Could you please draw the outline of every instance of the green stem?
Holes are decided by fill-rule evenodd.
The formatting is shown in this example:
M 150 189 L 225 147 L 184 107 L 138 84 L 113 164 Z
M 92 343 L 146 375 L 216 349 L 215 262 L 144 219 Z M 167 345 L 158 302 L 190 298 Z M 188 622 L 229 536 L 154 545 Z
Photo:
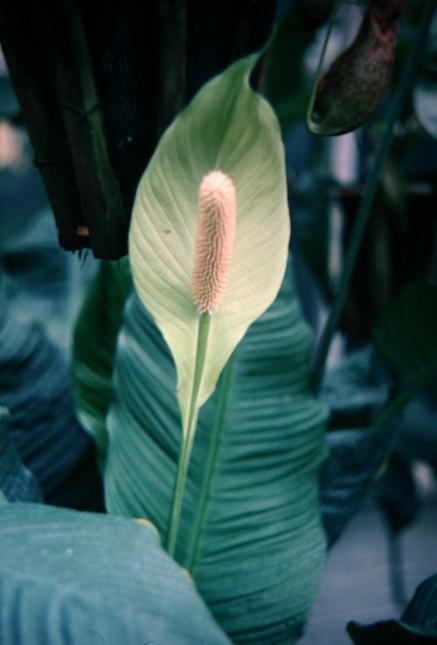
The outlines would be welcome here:
M 194 373 L 188 413 L 183 421 L 183 428 L 182 447 L 179 459 L 170 514 L 166 548 L 170 556 L 174 557 L 180 521 L 184 493 L 186 485 L 188 470 L 197 424 L 199 407 L 198 402 L 198 397 L 204 368 L 211 318 L 209 314 L 202 314 L 199 319 Z
M 331 343 L 346 302 L 352 277 L 365 231 L 372 209 L 379 183 L 382 168 L 391 145 L 395 126 L 404 106 L 407 95 L 412 82 L 422 46 L 426 39 L 426 34 L 430 24 L 435 0 L 425 0 L 423 7 L 423 11 L 419 25 L 414 35 L 414 40 L 397 89 L 387 115 L 386 127 L 378 150 L 375 157 L 368 181 L 365 187 L 361 202 L 352 231 L 349 246 L 346 255 L 344 268 L 337 293 L 322 334 L 312 372 L 311 384 L 314 393 L 318 393 L 324 374 L 325 366 Z
M 226 415 L 232 379 L 235 353 L 233 354 L 224 368 L 221 380 L 221 384 L 213 430 L 204 469 L 204 476 L 200 493 L 200 498 L 197 505 L 197 512 L 191 530 L 191 541 L 189 546 L 186 567 L 193 574 L 201 547 L 201 540 L 207 516 L 211 495 L 211 491 L 216 469 L 218 455 L 222 440 L 225 424 Z

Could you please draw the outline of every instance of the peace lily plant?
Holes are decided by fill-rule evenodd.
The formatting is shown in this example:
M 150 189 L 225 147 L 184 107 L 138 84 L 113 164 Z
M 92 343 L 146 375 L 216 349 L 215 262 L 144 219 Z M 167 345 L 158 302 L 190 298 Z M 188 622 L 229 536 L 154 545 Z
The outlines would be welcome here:
M 167 547 L 170 554 L 174 555 L 186 477 L 196 431 L 199 409 L 213 393 L 220 374 L 250 325 L 271 305 L 279 290 L 286 268 L 290 230 L 283 147 L 276 118 L 268 103 L 249 87 L 249 76 L 258 56 L 251 56 L 236 63 L 205 86 L 165 133 L 138 187 L 130 233 L 130 260 L 135 287 L 142 302 L 152 315 L 170 349 L 177 370 L 177 396 L 182 422 L 182 443 L 167 536 Z
M 320 518 L 319 469 L 325 457 L 325 409 L 310 395 L 308 378 L 313 336 L 301 314 L 288 256 L 290 230 L 283 147 L 277 120 L 268 103 L 250 87 L 249 78 L 258 56 L 251 56 L 237 62 L 206 84 L 165 132 L 139 184 L 132 217 L 129 258 L 135 290 L 123 265 L 104 264 L 76 329 L 76 348 L 87 342 L 92 325 L 101 332 L 100 318 L 102 306 L 109 318 L 105 346 L 117 348 L 107 363 L 99 352 L 95 361 L 86 349 L 75 359 L 81 421 L 95 437 L 103 472 L 106 509 L 112 515 L 146 519 L 157 528 L 162 543 L 174 560 L 190 572 L 194 585 L 221 628 L 234 642 L 289 642 L 301 632 L 317 588 L 327 544 Z M 111 366 L 102 382 L 101 365 Z M 107 311 L 107 293 L 111 298 L 111 309 Z
M 37 483 L 21 462 L 9 432 L 9 415 L 0 409 L 0 641 L 18 643 L 83 643 L 89 634 L 106 643 L 262 643 L 289 644 L 300 637 L 316 592 L 328 542 L 335 540 L 387 453 L 386 424 L 413 395 L 436 380 L 437 368 L 436 285 L 415 283 L 391 306 L 376 331 L 376 345 L 399 375 L 398 389 L 356 441 L 333 433 L 333 450 L 319 487 L 320 466 L 326 458 L 326 409 L 313 396 L 309 383 L 313 336 L 301 313 L 288 254 L 289 231 L 284 156 L 277 120 L 267 102 L 250 88 L 249 78 L 258 56 L 251 56 L 234 64 L 206 85 L 166 131 L 138 187 L 130 234 L 130 263 L 101 263 L 75 328 L 74 370 L 77 407 L 82 424 L 95 438 L 103 480 L 106 513 L 77 512 L 41 504 Z M 319 389 L 332 336 L 346 301 L 350 280 L 395 127 L 407 99 L 434 2 L 426 1 L 387 119 L 356 219 L 339 289 L 320 343 L 312 375 L 313 393 Z M 3 305 L 0 330 L 4 342 L 3 363 L 13 370 L 7 379 L 13 401 L 38 401 L 33 389 L 36 374 L 45 407 L 56 399 L 53 416 L 62 416 L 56 387 L 46 401 L 46 387 L 60 371 L 37 325 L 17 324 Z M 68 443 L 51 427 L 34 451 L 39 472 L 50 474 Z M 70 470 L 60 486 L 70 493 Z M 39 421 L 30 436 L 42 436 Z M 73 477 L 82 478 L 82 464 Z

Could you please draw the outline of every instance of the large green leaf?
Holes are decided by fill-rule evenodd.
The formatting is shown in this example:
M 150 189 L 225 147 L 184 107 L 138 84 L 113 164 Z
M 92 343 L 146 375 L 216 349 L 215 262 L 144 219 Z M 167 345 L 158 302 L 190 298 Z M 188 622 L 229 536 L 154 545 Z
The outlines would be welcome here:
M 253 324 L 235 353 L 233 364 L 225 369 L 216 391 L 201 411 L 189 472 L 176 553 L 178 560 L 190 569 L 202 595 L 223 627 L 235 642 L 288 643 L 299 635 L 316 590 L 325 552 L 325 539 L 320 520 L 318 479 L 320 464 L 325 454 L 324 430 L 325 412 L 312 398 L 308 389 L 308 370 L 312 335 L 303 320 L 289 273 L 277 300 L 261 318 Z M 160 332 L 136 296 L 132 294 L 126 305 L 124 323 L 119 339 L 114 376 L 116 399 L 108 418 L 109 443 L 105 475 L 106 501 L 110 513 L 148 517 L 165 537 L 181 438 L 180 415 L 175 395 L 176 374 L 171 355 Z
M 189 432 L 193 406 L 197 408 L 205 402 L 213 391 L 220 373 L 250 324 L 267 309 L 276 296 L 285 272 L 290 225 L 287 202 L 284 152 L 277 120 L 268 103 L 249 87 L 249 76 L 259 56 L 254 55 L 237 62 L 206 85 L 166 131 L 139 184 L 130 231 L 130 258 L 135 286 L 142 301 L 151 313 L 171 350 L 177 369 L 177 392 L 185 435 Z M 199 187 L 202 180 L 211 170 L 220 170 L 230 177 L 235 187 L 237 204 L 236 231 L 229 280 L 221 308 L 211 315 L 208 331 L 205 335 L 192 295 L 192 279 L 199 206 Z
M 188 578 L 162 550 L 155 529 L 123 518 L 57 509 L 33 504 L 11 504 L 0 506 L 0 634 L 2 642 L 17 645 L 76 645 L 104 643 L 108 645 L 139 645 L 152 642 L 185 645 L 196 643 L 224 644 L 229 642 L 213 620 Z

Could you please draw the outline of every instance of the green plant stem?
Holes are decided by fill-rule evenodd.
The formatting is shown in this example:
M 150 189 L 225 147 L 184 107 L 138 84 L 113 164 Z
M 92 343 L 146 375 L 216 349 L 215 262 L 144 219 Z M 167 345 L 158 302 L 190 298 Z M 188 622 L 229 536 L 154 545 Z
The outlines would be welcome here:
M 226 365 L 222 374 L 220 391 L 214 425 L 204 469 L 204 476 L 200 493 L 200 498 L 197 505 L 197 512 L 191 530 L 191 537 L 186 564 L 187 569 L 193 574 L 201 547 L 202 530 L 205 525 L 211 496 L 211 491 L 214 478 L 216 473 L 217 459 L 222 440 L 225 424 L 226 415 L 231 387 L 235 354 L 233 354 Z
M 414 39 L 397 89 L 387 115 L 386 125 L 379 148 L 375 157 L 368 181 L 365 187 L 361 202 L 352 231 L 351 237 L 338 290 L 321 337 L 313 367 L 311 379 L 311 385 L 314 393 L 318 393 L 324 374 L 325 366 L 331 343 L 346 302 L 352 277 L 366 228 L 372 209 L 379 183 L 381 171 L 392 142 L 395 125 L 403 109 L 419 58 L 420 52 L 426 38 L 434 6 L 434 0 L 425 0 L 420 23 L 414 34 Z
M 170 556 L 174 557 L 180 521 L 183 499 L 187 478 L 189 464 L 197 425 L 199 407 L 198 402 L 198 398 L 205 361 L 211 318 L 210 314 L 206 313 L 199 316 L 195 364 L 192 390 L 191 390 L 189 410 L 186 419 L 183 419 L 183 426 L 182 447 L 179 458 L 177 471 L 170 514 L 166 548 Z

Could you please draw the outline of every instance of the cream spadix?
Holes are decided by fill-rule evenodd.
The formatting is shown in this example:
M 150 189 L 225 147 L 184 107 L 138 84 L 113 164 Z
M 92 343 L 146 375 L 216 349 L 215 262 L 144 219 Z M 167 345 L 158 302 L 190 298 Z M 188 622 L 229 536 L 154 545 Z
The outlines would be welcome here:
M 235 187 L 230 177 L 220 171 L 212 171 L 202 179 L 199 189 L 199 217 L 196 237 L 194 267 L 192 282 L 192 291 L 194 300 L 200 314 L 207 312 L 211 313 L 219 308 L 223 300 L 229 276 L 235 233 L 236 211 L 236 196 Z

